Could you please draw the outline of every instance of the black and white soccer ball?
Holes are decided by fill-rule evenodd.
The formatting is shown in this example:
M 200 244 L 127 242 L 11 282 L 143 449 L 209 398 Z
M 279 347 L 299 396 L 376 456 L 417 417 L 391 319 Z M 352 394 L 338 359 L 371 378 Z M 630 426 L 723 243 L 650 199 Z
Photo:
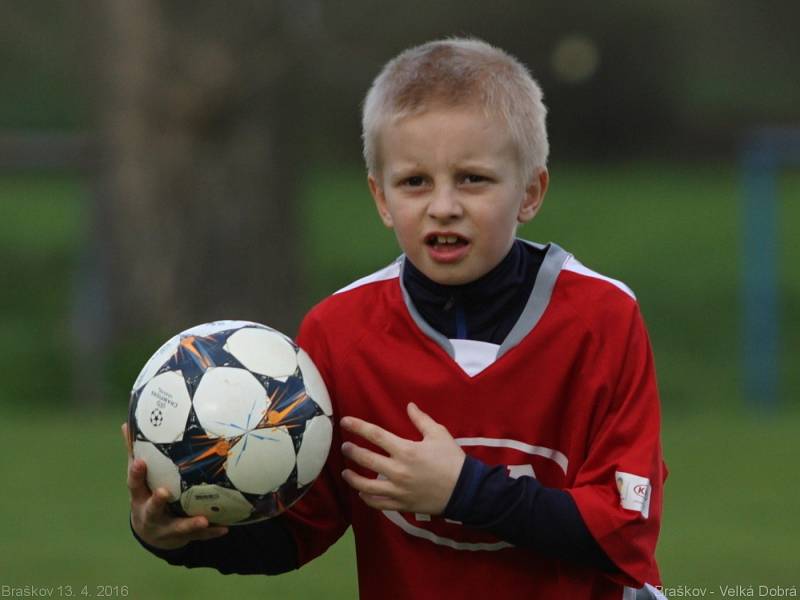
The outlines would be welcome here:
M 323 381 L 311 358 L 288 337 L 262 324 L 243 321 L 218 321 L 193 327 L 169 339 L 146 363 L 132 388 L 128 423 L 133 456 L 147 462 L 147 482 L 152 491 L 162 486 L 170 492 L 170 507 L 181 516 L 205 515 L 211 522 L 224 525 L 241 524 L 274 517 L 296 502 L 317 478 L 327 458 L 332 438 L 332 405 Z

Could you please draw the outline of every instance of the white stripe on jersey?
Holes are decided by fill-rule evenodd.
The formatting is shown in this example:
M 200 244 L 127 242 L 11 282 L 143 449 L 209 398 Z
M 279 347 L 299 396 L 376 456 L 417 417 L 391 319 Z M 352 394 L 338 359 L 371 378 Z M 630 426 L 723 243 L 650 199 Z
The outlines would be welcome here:
M 627 285 L 620 281 L 608 277 L 598 273 L 586 267 L 571 255 L 570 256 L 561 268 L 564 270 L 606 281 L 612 284 L 635 300 L 636 298 L 635 294 Z
M 399 277 L 402 258 L 400 258 L 384 268 L 371 274 L 361 278 L 342 288 L 335 292 L 334 295 L 345 292 L 372 283 Z
M 510 543 L 502 541 L 494 542 L 462 542 L 438 535 L 430 530 L 413 525 L 397 511 L 383 510 L 382 512 L 386 518 L 408 534 L 420 538 L 425 539 L 435 544 L 451 548 L 455 550 L 472 551 L 497 551 L 506 548 L 514 547 Z
M 535 446 L 517 440 L 509 439 L 478 437 L 473 437 L 469 438 L 460 438 L 454 439 L 459 446 L 481 446 L 505 448 L 511 448 L 532 455 L 542 456 L 555 462 L 563 471 L 566 476 L 568 469 L 568 460 L 567 456 L 557 450 L 541 446 Z

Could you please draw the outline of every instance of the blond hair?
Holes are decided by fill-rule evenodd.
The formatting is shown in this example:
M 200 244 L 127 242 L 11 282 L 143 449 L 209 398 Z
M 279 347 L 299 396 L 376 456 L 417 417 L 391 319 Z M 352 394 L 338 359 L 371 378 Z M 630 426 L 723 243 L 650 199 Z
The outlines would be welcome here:
M 381 130 L 388 122 L 423 112 L 437 106 L 452 108 L 477 105 L 489 116 L 498 116 L 505 122 L 517 148 L 523 173 L 529 181 L 539 169 L 546 166 L 549 149 L 545 120 L 547 110 L 542 101 L 542 91 L 525 66 L 510 54 L 485 42 L 475 39 L 453 38 L 431 42 L 408 49 L 387 63 L 373 82 L 364 101 L 362 117 L 363 153 L 368 172 L 376 178 L 380 170 L 379 137 Z

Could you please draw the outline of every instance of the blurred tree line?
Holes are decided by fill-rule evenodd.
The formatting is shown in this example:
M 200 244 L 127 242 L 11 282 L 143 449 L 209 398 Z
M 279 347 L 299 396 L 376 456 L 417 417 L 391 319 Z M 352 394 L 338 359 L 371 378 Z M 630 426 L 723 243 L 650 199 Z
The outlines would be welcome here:
M 266 71 L 283 62 L 295 87 L 285 94 L 287 101 L 276 110 L 299 106 L 303 117 L 294 124 L 306 155 L 329 160 L 331 151 L 350 160 L 358 156 L 358 106 L 369 82 L 385 60 L 409 45 L 448 35 L 475 35 L 506 48 L 527 63 L 546 91 L 555 150 L 562 158 L 629 155 L 645 150 L 659 155 L 700 151 L 730 152 L 729 143 L 741 129 L 753 124 L 797 122 L 800 110 L 795 61 L 800 54 L 800 36 L 795 35 L 800 6 L 795 0 L 719 0 L 659 2 L 652 0 L 621 0 L 614 2 L 535 0 L 405 2 L 308 0 L 242 0 L 224 5 L 211 1 L 160 0 L 134 4 L 132 11 L 145 14 L 156 9 L 167 31 L 181 32 L 166 52 L 173 64 L 172 76 L 191 67 L 203 71 L 191 57 L 190 32 L 196 45 L 224 46 L 226 37 L 238 43 L 243 54 L 236 59 L 260 61 Z M 93 0 L 4 0 L 0 5 L 0 129 L 83 129 L 96 127 L 100 97 L 97 93 L 105 50 L 118 34 L 108 36 L 110 24 L 97 14 L 118 3 Z M 246 85 L 257 89 L 259 76 L 240 67 Z
M 78 311 L 86 356 L 116 337 L 149 331 L 172 332 L 185 325 L 228 315 L 263 320 L 292 333 L 304 308 L 297 301 L 303 281 L 298 255 L 297 188 L 304 175 L 320 163 L 351 164 L 360 160 L 359 105 L 368 85 L 385 61 L 407 46 L 443 36 L 472 35 L 500 45 L 526 62 L 545 90 L 554 160 L 605 160 L 639 156 L 682 158 L 732 155 L 741 132 L 754 125 L 793 123 L 800 117 L 800 96 L 793 59 L 800 55 L 800 38 L 795 31 L 800 5 L 793 0 L 619 1 L 615 3 L 539 1 L 408 1 L 241 0 L 231 3 L 179 0 L 5 0 L 0 7 L 0 131 L 91 131 L 97 139 L 91 251 L 86 254 Z

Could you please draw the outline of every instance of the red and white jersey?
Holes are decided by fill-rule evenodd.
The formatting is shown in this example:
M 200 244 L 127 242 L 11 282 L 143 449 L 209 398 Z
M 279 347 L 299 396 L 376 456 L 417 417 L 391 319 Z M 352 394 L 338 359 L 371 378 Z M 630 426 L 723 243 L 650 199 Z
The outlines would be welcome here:
M 589 270 L 561 248 L 550 243 L 530 297 L 516 325 L 501 345 L 465 340 L 449 340 L 430 327 L 417 313 L 402 285 L 403 257 L 379 272 L 359 280 L 318 304 L 303 321 L 298 341 L 318 365 L 330 392 L 336 418 L 349 415 L 370 421 L 404 438 L 421 439 L 405 410 L 411 400 L 449 431 L 466 452 L 491 465 L 506 464 L 512 476 L 535 476 L 543 485 L 568 490 L 593 536 L 622 573 L 611 576 L 512 545 L 487 533 L 433 516 L 374 510 L 366 505 L 340 476 L 345 466 L 370 477 L 376 476 L 343 459 L 340 444 L 352 436 L 336 427 L 329 462 L 310 492 L 287 513 L 302 564 L 320 554 L 352 524 L 355 535 L 360 593 L 362 599 L 408 598 L 413 600 L 469 597 L 489 593 L 494 600 L 543 598 L 624 599 L 645 582 L 660 584 L 654 553 L 660 524 L 665 469 L 661 459 L 659 403 L 653 361 L 646 331 L 633 293 L 623 284 Z

